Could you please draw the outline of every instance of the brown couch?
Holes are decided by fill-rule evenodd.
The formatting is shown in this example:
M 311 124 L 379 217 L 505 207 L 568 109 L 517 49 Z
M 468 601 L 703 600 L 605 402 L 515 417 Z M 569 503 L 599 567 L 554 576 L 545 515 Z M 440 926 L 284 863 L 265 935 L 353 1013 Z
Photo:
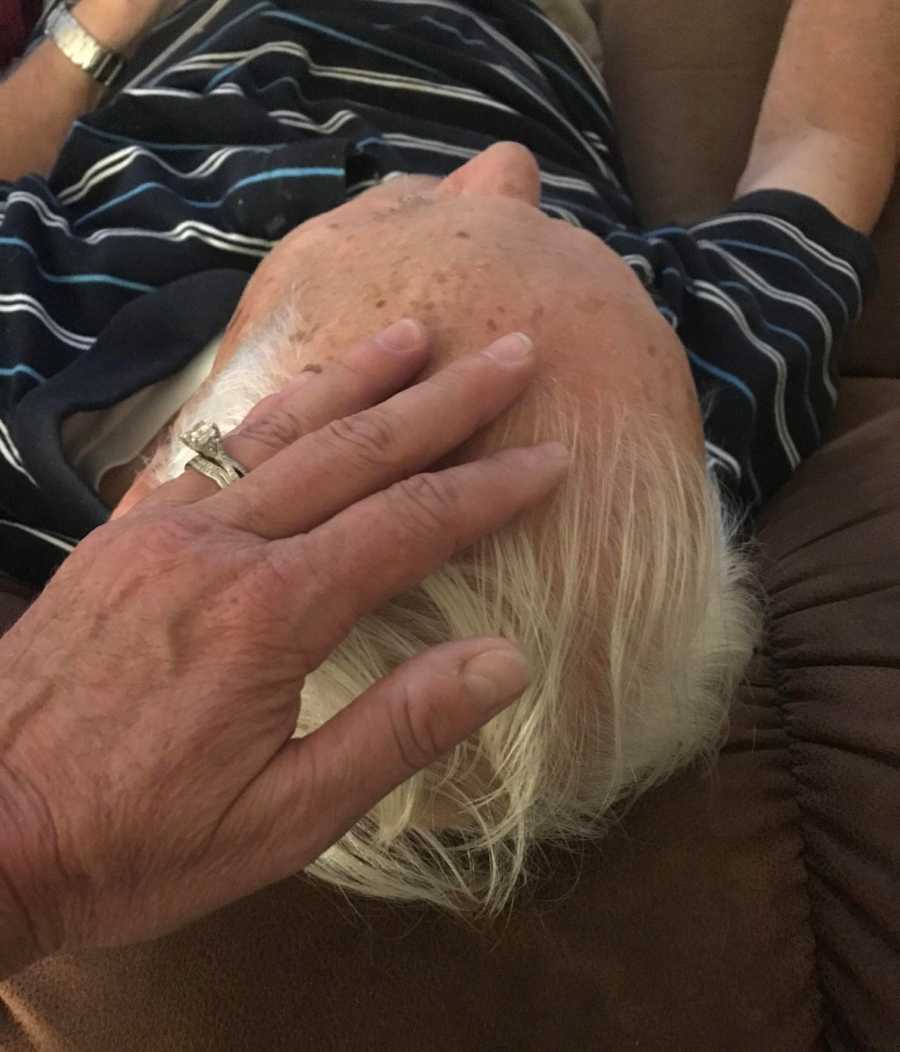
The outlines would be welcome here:
M 896 315 L 900 306 L 900 193 L 876 236 L 883 273 L 881 289 L 847 346 L 840 416 L 827 444 L 768 506 L 760 521 L 761 573 L 770 597 L 767 631 L 735 710 L 730 740 L 711 779 L 690 771 L 645 798 L 609 838 L 576 854 L 548 853 L 544 875 L 506 922 L 473 928 L 428 912 L 353 900 L 298 877 L 258 893 L 173 936 L 140 946 L 45 961 L 0 986 L 0 1046 L 8 1052 L 232 1052 L 469 1052 L 587 1052 L 591 1050 L 798 1052 L 825 1048 L 850 1052 L 900 1049 L 900 353 Z M 725 204 L 742 167 L 787 2 L 781 0 L 605 0 L 606 65 L 639 204 L 650 222 L 695 219 Z

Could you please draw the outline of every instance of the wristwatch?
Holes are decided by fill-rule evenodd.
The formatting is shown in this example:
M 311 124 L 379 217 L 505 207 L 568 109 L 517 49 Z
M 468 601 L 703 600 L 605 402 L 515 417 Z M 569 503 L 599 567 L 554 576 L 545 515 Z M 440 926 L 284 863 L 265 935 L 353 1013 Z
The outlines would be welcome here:
M 44 35 L 53 41 L 66 57 L 76 65 L 83 69 L 104 87 L 108 87 L 124 66 L 125 59 L 117 53 L 104 47 L 85 29 L 68 9 L 67 4 L 61 4 L 49 16 L 45 26 Z

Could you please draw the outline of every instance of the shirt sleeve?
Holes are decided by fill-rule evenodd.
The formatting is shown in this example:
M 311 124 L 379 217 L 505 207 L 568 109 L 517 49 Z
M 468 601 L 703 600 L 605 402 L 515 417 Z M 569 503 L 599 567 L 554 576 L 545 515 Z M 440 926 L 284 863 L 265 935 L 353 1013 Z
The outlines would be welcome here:
M 703 412 L 709 470 L 751 515 L 788 479 L 797 466 L 820 446 L 837 403 L 839 379 L 838 347 L 877 282 L 877 263 L 870 239 L 839 221 L 827 208 L 807 196 L 789 191 L 761 190 L 738 199 L 720 215 L 687 227 L 667 226 L 641 234 L 614 233 L 608 241 L 635 270 L 660 310 L 678 333 L 686 349 Z
M 87 352 L 72 357 L 67 365 L 21 392 L 8 392 L 0 404 L 0 572 L 41 587 L 82 537 L 107 520 L 109 510 L 79 468 L 77 448 L 104 443 L 103 425 L 110 410 L 125 407 L 134 396 L 176 377 L 222 334 L 250 277 L 241 270 L 217 269 L 182 278 L 138 298 L 116 313 Z M 0 375 L 15 380 L 22 351 L 14 339 L 0 344 Z M 4 366 L 3 346 L 12 365 Z M 146 435 L 130 436 L 142 445 Z

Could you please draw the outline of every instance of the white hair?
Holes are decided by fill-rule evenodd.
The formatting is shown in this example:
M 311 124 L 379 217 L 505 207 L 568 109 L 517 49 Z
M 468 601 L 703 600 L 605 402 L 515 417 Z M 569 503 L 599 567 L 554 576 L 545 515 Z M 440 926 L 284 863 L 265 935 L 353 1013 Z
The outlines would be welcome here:
M 753 542 L 739 540 L 740 523 L 695 453 L 672 438 L 667 421 L 598 393 L 596 419 L 588 420 L 559 389 L 544 388 L 532 419 L 535 441 L 559 437 L 574 453 L 571 474 L 551 502 L 463 552 L 421 583 L 360 620 L 334 652 L 305 680 L 296 737 L 315 729 L 401 663 L 437 643 L 496 634 L 516 642 L 529 658 L 532 680 L 520 699 L 465 742 L 387 796 L 304 872 L 347 890 L 383 899 L 426 902 L 455 913 L 499 914 L 531 875 L 532 848 L 545 844 L 565 845 L 601 835 L 639 795 L 695 760 L 711 765 L 725 734 L 731 701 L 761 633 L 762 599 L 752 572 Z M 235 424 L 258 399 L 286 382 L 264 348 L 274 346 L 293 324 L 285 311 L 245 349 L 257 357 L 252 371 L 242 353 L 210 388 L 206 401 L 175 422 L 175 435 L 205 415 Z M 493 446 L 504 445 L 516 409 L 489 434 Z M 435 806 L 456 813 L 452 829 L 435 827 Z M 167 477 L 165 447 L 157 457 L 156 477 Z

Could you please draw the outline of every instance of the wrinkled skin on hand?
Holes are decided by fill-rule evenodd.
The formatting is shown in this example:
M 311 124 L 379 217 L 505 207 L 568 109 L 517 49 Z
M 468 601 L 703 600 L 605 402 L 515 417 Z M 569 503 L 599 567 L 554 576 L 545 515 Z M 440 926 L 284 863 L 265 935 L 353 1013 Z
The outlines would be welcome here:
M 458 550 L 543 500 L 562 481 L 568 460 L 558 445 L 508 451 L 431 474 L 420 473 L 518 398 L 536 367 L 533 351 L 506 363 L 486 353 L 469 355 L 384 401 L 419 372 L 429 356 L 422 328 L 403 354 L 368 339 L 338 365 L 304 375 L 256 407 L 225 445 L 251 471 L 222 492 L 196 472 L 187 472 L 84 540 L 0 646 L 0 911 L 18 911 L 34 957 L 87 946 L 117 945 L 158 936 L 303 868 L 398 784 L 464 739 L 520 693 L 529 678 L 520 652 L 502 639 L 458 641 L 425 652 L 399 668 L 310 736 L 293 739 L 304 676 L 325 658 L 360 616 L 427 575 Z

